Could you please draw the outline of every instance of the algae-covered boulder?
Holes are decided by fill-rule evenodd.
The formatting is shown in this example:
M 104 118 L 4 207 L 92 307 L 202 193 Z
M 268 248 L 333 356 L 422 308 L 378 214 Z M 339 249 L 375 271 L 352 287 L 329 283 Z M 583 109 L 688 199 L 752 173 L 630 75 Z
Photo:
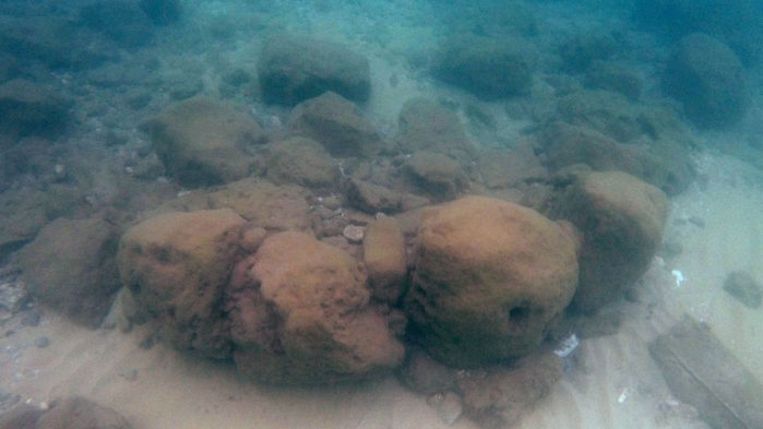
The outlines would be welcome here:
M 187 100 L 173 105 L 145 124 L 153 146 L 171 176 L 175 177 L 183 186 L 196 187 L 221 184 L 244 178 L 249 175 L 254 159 L 250 152 L 252 147 L 264 142 L 264 134 L 257 122 L 249 116 L 227 105 L 208 99 L 199 97 Z
M 332 91 L 354 101 L 362 102 L 368 99 L 371 90 L 370 67 L 366 58 L 342 45 L 330 42 L 288 35 L 280 35 L 271 38 L 266 42 L 260 57 L 258 67 L 259 80 L 265 101 L 269 103 L 288 105 L 293 105 L 310 98 L 316 97 L 327 91 Z
M 231 285 L 230 296 L 227 306 L 231 321 L 232 337 L 235 344 L 234 359 L 240 372 L 259 381 L 276 384 L 322 384 L 367 378 L 383 373 L 399 365 L 403 357 L 403 347 L 393 335 L 384 316 L 369 305 L 370 293 L 365 285 L 366 277 L 357 261 L 343 250 L 321 242 L 309 235 L 298 232 L 283 232 L 268 237 L 256 253 L 237 265 Z
M 139 305 L 143 306 L 148 313 L 156 318 L 166 338 L 177 348 L 216 358 L 230 357 L 229 333 L 222 306 L 223 294 L 238 253 L 244 220 L 231 209 L 197 211 L 189 213 L 165 213 L 146 220 L 130 228 L 122 237 L 118 253 L 119 269 L 123 284 L 134 294 Z
M 584 235 L 580 259 L 580 281 L 573 303 L 576 309 L 586 312 L 594 311 L 603 305 L 616 299 L 645 272 L 662 240 L 668 209 L 668 202 L 664 192 L 628 174 L 621 172 L 595 172 L 579 178 L 566 195 L 560 213 L 562 217 L 571 221 Z
M 292 113 L 289 123 L 289 128 L 292 133 L 310 138 L 322 144 L 332 155 L 341 157 L 354 156 L 371 156 L 376 154 L 382 147 L 381 137 L 371 123 L 365 118 L 354 104 L 341 96 L 333 92 L 327 92 L 322 95 L 306 101 L 295 107 Z
M 30 293 L 44 303 L 61 312 L 76 321 L 90 327 L 97 327 L 109 310 L 113 297 L 121 286 L 116 261 L 116 254 L 119 235 L 116 228 L 102 218 L 96 218 L 72 220 L 60 218 L 45 226 L 33 241 L 22 250 L 19 260 Z
M 682 102 L 687 116 L 696 125 L 701 128 L 722 128 L 732 125 L 740 120 L 749 106 L 749 98 L 744 68 L 734 52 L 722 42 L 708 35 L 697 33 L 685 37 L 680 41 L 668 64 L 663 83 L 667 93 Z
M 412 283 L 405 299 L 405 306 L 420 342 L 433 357 L 449 365 L 460 367 L 476 367 L 528 354 L 539 346 L 551 321 L 558 317 L 571 300 L 576 288 L 578 271 L 576 240 L 567 230 L 534 211 L 505 201 L 483 197 L 468 197 L 437 207 L 424 214 L 418 234 L 418 246 Z

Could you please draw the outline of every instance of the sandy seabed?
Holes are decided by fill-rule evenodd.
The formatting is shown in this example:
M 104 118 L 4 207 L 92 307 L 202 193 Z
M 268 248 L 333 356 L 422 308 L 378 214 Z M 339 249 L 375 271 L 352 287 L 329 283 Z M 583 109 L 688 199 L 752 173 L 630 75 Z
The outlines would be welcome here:
M 720 287 L 728 271 L 745 269 L 758 279 L 763 278 L 763 183 L 760 172 L 737 160 L 725 156 L 705 154 L 698 160 L 701 178 L 688 192 L 674 199 L 665 239 L 682 244 L 683 252 L 668 262 L 657 257 L 641 283 L 637 303 L 619 302 L 614 309 L 624 315 L 619 333 L 582 341 L 576 365 L 544 400 L 522 422 L 518 428 L 704 428 L 692 408 L 681 404 L 672 397 L 648 351 L 648 342 L 671 326 L 686 312 L 707 323 L 721 340 L 754 374 L 763 380 L 763 367 L 757 358 L 763 354 L 763 311 L 745 308 Z M 136 428 L 154 429 L 173 428 L 470 428 L 475 426 L 463 417 L 450 427 L 444 423 L 425 399 L 403 388 L 394 377 L 358 385 L 309 389 L 268 388 L 239 379 L 233 367 L 185 356 L 161 344 L 146 350 L 139 345 L 149 334 L 145 326 L 126 334 L 116 331 L 91 331 L 74 325 L 48 310 L 38 328 L 26 327 L 0 341 L 0 385 L 37 405 L 63 395 L 79 394 L 115 409 L 127 417 Z M 42 349 L 34 346 L 34 339 L 47 335 L 51 343 Z M 680 271 L 686 280 L 678 284 L 672 270 Z

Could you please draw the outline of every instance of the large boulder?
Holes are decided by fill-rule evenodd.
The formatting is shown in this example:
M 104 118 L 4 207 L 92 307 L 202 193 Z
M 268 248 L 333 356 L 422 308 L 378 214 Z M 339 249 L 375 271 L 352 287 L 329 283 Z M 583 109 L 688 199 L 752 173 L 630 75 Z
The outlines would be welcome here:
M 354 156 L 374 156 L 382 147 L 382 139 L 371 123 L 363 117 L 360 111 L 352 102 L 333 92 L 327 92 L 322 95 L 304 102 L 294 108 L 288 125 L 291 133 L 308 137 L 322 144 L 332 155 L 341 157 Z
M 668 202 L 664 192 L 628 174 L 621 172 L 595 172 L 580 176 L 567 192 L 559 209 L 558 216 L 570 221 L 584 234 L 580 258 L 580 279 L 578 289 L 573 301 L 573 307 L 584 312 L 592 312 L 621 296 L 623 291 L 634 284 L 648 268 L 661 242 L 667 216 Z
M 336 163 L 322 146 L 310 138 L 292 137 L 275 143 L 268 148 L 263 166 L 267 179 L 277 184 L 295 184 L 311 188 L 324 188 L 333 185 L 339 176 L 339 171 Z
M 339 44 L 302 37 L 280 35 L 270 39 L 266 42 L 260 57 L 258 67 L 258 74 L 265 101 L 269 103 L 288 105 L 293 105 L 310 98 L 316 97 L 327 91 L 333 91 L 348 99 L 361 103 L 368 99 L 371 88 L 369 61 L 364 57 Z
M 701 128 L 722 128 L 732 125 L 741 119 L 750 104 L 744 68 L 734 52 L 722 42 L 708 35 L 697 33 L 684 37 L 679 43 L 667 66 L 663 83 L 665 91 L 683 103 L 685 113 L 694 124 Z
M 194 98 L 171 106 L 156 117 L 148 121 L 145 127 L 149 134 L 154 148 L 164 164 L 169 174 L 175 177 L 184 186 L 195 187 L 222 184 L 243 178 L 249 175 L 254 163 L 254 157 L 249 153 L 253 146 L 264 142 L 264 134 L 255 120 L 229 106 L 204 98 Z
M 256 253 L 236 266 L 227 307 L 232 323 L 232 337 L 235 344 L 234 359 L 240 372 L 262 382 L 278 384 L 321 384 L 368 378 L 385 372 L 399 365 L 405 351 L 389 329 L 387 320 L 369 304 L 370 294 L 365 285 L 366 277 L 357 261 L 346 252 L 300 232 L 283 232 L 267 238 Z
M 525 355 L 538 348 L 551 322 L 560 316 L 571 300 L 576 288 L 578 272 L 576 239 L 573 233 L 532 210 L 500 200 L 483 197 L 466 197 L 430 210 L 424 214 L 419 230 L 412 283 L 405 299 L 405 307 L 414 327 L 414 333 L 426 350 L 437 359 L 454 367 L 477 367 Z
M 473 36 L 447 38 L 436 58 L 433 70 L 433 74 L 442 81 L 464 89 L 485 100 L 501 99 L 528 93 L 532 85 L 531 63 L 524 49 L 511 39 L 497 40 L 489 38 Z
M 0 85 L 0 133 L 12 141 L 17 138 L 31 135 L 52 138 L 59 136 L 65 129 L 69 121 L 69 111 L 71 103 L 50 88 L 22 79 L 15 79 Z M 2 142 L 2 137 L 0 137 L 0 149 Z
M 116 255 L 119 236 L 117 229 L 105 219 L 97 218 L 72 220 L 60 218 L 45 226 L 39 233 L 33 242 L 23 248 L 19 258 L 19 263 L 23 270 L 23 277 L 31 294 L 42 302 L 63 313 L 74 320 L 90 327 L 97 327 L 108 312 L 113 298 L 121 285 L 117 268 Z
M 222 304 L 224 292 L 238 253 L 245 220 L 229 209 L 199 211 L 188 213 L 165 213 L 146 220 L 130 228 L 123 236 L 120 243 L 118 257 L 120 275 L 123 283 L 134 295 L 138 303 L 152 316 L 156 318 L 167 340 L 177 348 L 213 358 L 230 358 L 231 347 L 228 326 Z
M 474 145 L 469 140 L 463 125 L 456 112 L 443 106 L 437 102 L 423 98 L 416 98 L 406 101 L 399 115 L 399 133 L 397 137 L 397 144 L 403 152 L 411 152 L 422 150 L 441 153 L 452 157 L 464 163 L 474 160 L 476 152 Z

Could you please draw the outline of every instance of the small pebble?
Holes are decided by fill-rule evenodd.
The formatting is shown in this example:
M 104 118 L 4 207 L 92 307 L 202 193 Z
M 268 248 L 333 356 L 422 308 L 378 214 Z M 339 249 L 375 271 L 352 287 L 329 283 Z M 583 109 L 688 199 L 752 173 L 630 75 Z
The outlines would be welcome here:
M 354 225 L 347 225 L 343 231 L 343 236 L 351 243 L 358 244 L 363 241 L 365 232 L 365 228 L 360 226 Z
M 49 346 L 50 342 L 49 338 L 45 336 L 35 338 L 34 342 L 35 346 L 39 348 L 44 348 L 48 346 Z

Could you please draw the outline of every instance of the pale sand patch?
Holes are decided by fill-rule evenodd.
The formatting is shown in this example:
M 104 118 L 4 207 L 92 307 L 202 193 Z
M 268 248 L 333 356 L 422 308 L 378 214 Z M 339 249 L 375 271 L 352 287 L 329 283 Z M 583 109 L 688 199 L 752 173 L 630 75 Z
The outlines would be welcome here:
M 745 268 L 760 280 L 763 276 L 763 194 L 759 175 L 739 161 L 724 157 L 705 156 L 699 161 L 707 186 L 697 185 L 674 201 L 667 237 L 682 243 L 684 251 L 673 261 L 666 264 L 656 260 L 644 279 L 641 303 L 619 303 L 624 319 L 619 334 L 583 341 L 580 351 L 580 363 L 518 427 L 523 428 L 693 428 L 706 427 L 694 419 L 692 410 L 672 398 L 648 352 L 647 342 L 670 327 L 685 311 L 708 323 L 724 344 L 756 375 L 763 379 L 763 366 L 756 360 L 763 353 L 763 310 L 750 310 L 735 301 L 720 288 L 726 272 Z M 184 356 L 160 344 L 147 351 L 138 346 L 147 333 L 144 327 L 126 335 L 116 331 L 96 332 L 80 329 L 48 311 L 43 326 L 24 329 L 0 341 L 0 386 L 39 403 L 63 395 L 78 393 L 121 412 L 139 429 L 190 428 L 447 428 L 424 398 L 404 390 L 394 378 L 353 386 L 313 389 L 267 389 L 239 379 L 231 367 Z M 32 345 L 34 338 L 46 334 L 52 343 L 42 350 Z M 670 271 L 679 269 L 687 280 L 678 287 Z M 451 428 L 471 428 L 475 426 L 462 418 Z M 704 227 L 684 221 L 693 216 L 703 219 Z M 137 370 L 137 376 L 131 381 L 132 370 Z M 12 347 L 22 347 L 17 354 Z

